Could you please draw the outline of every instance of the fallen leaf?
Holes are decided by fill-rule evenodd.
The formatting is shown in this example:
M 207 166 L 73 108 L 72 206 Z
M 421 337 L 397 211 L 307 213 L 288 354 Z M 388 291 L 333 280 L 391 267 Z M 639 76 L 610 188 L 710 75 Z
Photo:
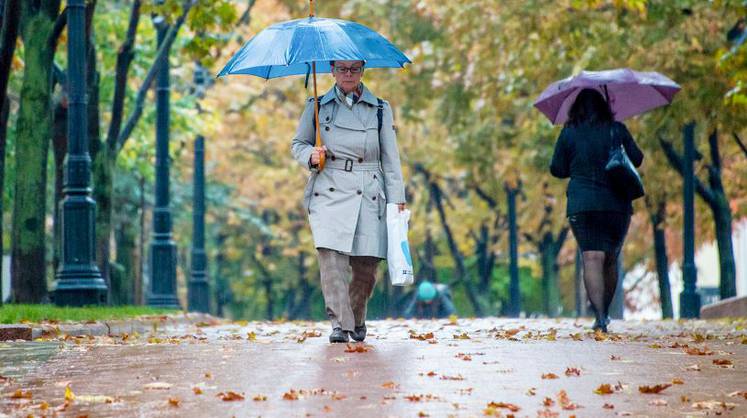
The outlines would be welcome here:
M 520 410 L 520 409 L 521 408 L 514 404 L 503 402 L 489 402 L 488 404 L 488 408 L 494 408 L 507 409 L 511 411 L 512 412 L 516 412 Z
M 465 332 L 461 334 L 454 334 L 453 337 L 454 339 L 461 340 L 467 340 L 472 338 Z
M 167 390 L 171 388 L 172 384 L 164 382 L 153 382 L 143 385 L 144 389 L 149 390 Z
M 333 410 L 330 406 L 326 405 L 325 405 L 322 410 L 323 412 L 328 413 L 332 412 Z
M 431 371 L 426 374 L 426 375 L 430 377 L 436 376 L 438 374 L 433 371 Z
M 686 370 L 691 371 L 701 371 L 701 369 L 699 365 L 698 364 L 694 364 L 687 367 L 686 366 Z
M 537 412 L 537 417 L 540 418 L 554 418 L 559 417 L 559 413 L 548 409 L 544 409 Z
M 553 373 L 545 373 L 547 374 L 542 374 L 542 379 L 557 379 L 560 377 Z
M 529 396 L 535 396 L 536 394 L 536 388 L 532 387 L 533 388 L 529 388 L 526 393 Z
M 258 402 L 262 401 L 266 401 L 268 396 L 259 394 L 253 397 L 252 400 Z
M 675 385 L 680 385 L 684 384 L 684 380 L 680 378 L 675 378 L 672 380 L 672 384 Z
M 396 389 L 399 385 L 392 381 L 387 381 L 381 385 L 382 388 L 389 389 Z
M 193 387 L 192 389 L 194 394 L 196 395 L 200 395 L 203 394 L 203 390 L 199 387 Z
M 218 397 L 223 401 L 229 402 L 230 401 L 242 401 L 245 399 L 243 395 L 232 391 L 227 391 L 229 392 L 221 392 L 216 395 Z
M 70 387 L 71 386 L 66 386 L 65 390 L 64 399 L 66 401 L 67 401 L 71 402 L 75 400 L 75 396 Z
M 614 392 L 610 384 L 601 384 L 598 388 L 594 390 L 594 393 L 601 395 L 606 395 L 614 393 Z
M 695 347 L 689 347 L 683 349 L 684 352 L 690 355 L 697 355 L 701 356 L 706 355 L 712 355 L 715 353 L 706 347 L 702 349 Z
M 703 401 L 692 403 L 691 407 L 698 410 L 709 410 L 720 411 L 731 410 L 735 408 L 737 404 L 720 401 L 712 400 Z
M 747 400 L 747 391 L 734 391 L 736 392 L 729 393 L 728 396 L 731 397 L 741 397 Z
M 292 389 L 290 391 L 283 394 L 283 399 L 286 400 L 292 400 L 294 401 L 299 399 L 299 393 L 296 391 Z
M 448 319 L 449 319 L 449 324 L 452 325 L 457 325 L 458 318 L 457 315 L 451 314 L 453 315 L 450 315 Z
M 253 331 L 247 333 L 247 340 L 252 341 L 256 341 L 256 333 Z
M 583 338 L 581 333 L 574 333 L 576 334 L 571 334 L 569 335 L 571 339 L 572 339 L 575 341 L 583 341 Z
M 453 376 L 443 375 L 440 378 L 440 380 L 447 380 L 460 381 L 464 380 L 464 377 L 460 375 Z
M 32 392 L 30 391 L 24 391 L 20 389 L 17 389 L 16 391 L 12 393 L 9 397 L 12 399 L 32 399 Z
M 605 403 L 603 406 L 604 409 L 614 409 L 614 405 L 609 403 Z
M 426 413 L 422 411 L 421 410 L 418 414 L 418 417 L 428 417 L 431 416 Z
M 615 361 L 621 360 L 622 359 L 621 356 L 611 355 L 610 356 L 610 360 Z
M 364 353 L 369 351 L 372 346 L 367 345 L 363 343 L 352 344 L 348 343 L 346 344 L 346 348 L 344 351 L 348 353 Z
M 75 399 L 77 403 L 78 402 L 90 404 L 110 404 L 115 402 L 115 399 L 109 396 L 101 395 L 76 395 Z
M 565 375 L 570 377 L 571 376 L 580 376 L 581 374 L 581 370 L 577 368 L 573 367 L 575 368 L 568 367 L 565 371 Z
M 169 398 L 168 400 L 168 404 L 173 407 L 179 407 L 181 402 L 178 398 Z
M 543 400 L 543 405 L 547 407 L 549 407 L 553 406 L 555 402 L 554 401 L 553 399 L 549 397 L 545 397 Z
M 733 366 L 733 362 L 731 360 L 727 359 L 715 359 L 711 362 L 715 365 L 722 366 Z
M 681 395 L 680 398 L 681 402 L 686 403 L 690 401 L 690 399 L 689 397 L 685 395 Z
M 557 395 L 558 402 L 562 409 L 567 410 L 575 410 L 581 407 L 577 404 L 572 402 L 569 398 L 565 390 L 561 390 Z
M 423 333 L 424 334 L 419 334 L 414 331 L 410 330 L 410 339 L 415 339 L 423 341 L 432 339 L 435 337 L 434 336 L 433 332 Z
M 465 361 L 472 361 L 472 357 L 470 355 L 463 353 L 458 353 L 455 357 L 459 358 Z
M 638 387 L 640 393 L 649 394 L 657 394 L 668 388 L 668 387 L 673 386 L 670 384 L 659 384 L 651 386 L 646 385 L 640 386 Z

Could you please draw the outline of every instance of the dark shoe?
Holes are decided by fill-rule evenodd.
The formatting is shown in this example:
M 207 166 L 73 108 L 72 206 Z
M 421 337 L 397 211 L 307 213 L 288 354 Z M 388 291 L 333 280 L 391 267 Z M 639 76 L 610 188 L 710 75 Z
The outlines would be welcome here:
M 603 333 L 608 333 L 607 325 L 608 325 L 610 321 L 608 317 L 602 317 L 598 316 L 595 321 L 592 327 L 593 330 L 595 331 L 599 330 Z
M 330 343 L 347 343 L 349 339 L 348 338 L 348 333 L 342 330 L 342 329 L 338 327 L 333 329 L 332 333 L 330 334 L 329 339 Z
M 365 324 L 364 324 L 360 326 L 355 326 L 354 331 L 349 335 L 353 338 L 352 339 L 358 342 L 361 342 L 365 340 L 367 332 L 367 329 Z

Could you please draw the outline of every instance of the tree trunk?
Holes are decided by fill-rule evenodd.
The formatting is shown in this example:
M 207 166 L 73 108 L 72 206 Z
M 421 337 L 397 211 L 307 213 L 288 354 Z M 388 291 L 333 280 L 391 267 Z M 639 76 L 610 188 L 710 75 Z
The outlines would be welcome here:
M 720 272 L 720 285 L 719 287 L 721 299 L 736 296 L 736 271 L 732 238 L 732 213 L 722 189 L 720 193 L 716 193 L 716 203 L 711 206 L 715 223 L 716 240 L 719 254 Z
M 4 223 L 3 219 L 4 209 L 3 201 L 4 193 L 5 159 L 7 136 L 7 123 L 9 116 L 9 101 L 6 96 L 0 107 L 0 306 L 2 306 L 5 297 L 3 293 L 2 284 L 2 278 L 4 249 L 3 240 Z
M 665 319 L 673 317 L 673 312 L 671 290 L 669 279 L 668 263 L 669 264 L 666 248 L 666 239 L 665 230 L 662 226 L 666 216 L 666 201 L 662 200 L 657 203 L 656 211 L 649 216 L 652 224 L 655 254 L 656 266 L 658 280 L 662 317 Z
M 11 71 L 11 66 L 16 44 L 19 26 L 20 6 L 20 0 L 6 0 L 2 6 L 2 29 L 0 32 L 0 272 L 2 272 L 4 250 L 3 239 L 4 224 L 3 220 L 4 208 L 3 204 L 4 188 L 5 166 L 5 159 L 7 136 L 7 127 L 10 110 L 10 104 L 7 98 L 7 88 Z M 2 306 L 4 298 L 2 291 L 2 280 L 0 280 L 0 306 Z
M 60 102 L 55 105 L 53 130 L 52 139 L 52 145 L 54 165 L 54 183 L 53 234 L 53 256 L 52 261 L 53 271 L 56 272 L 60 264 L 62 245 L 61 214 L 59 205 L 63 198 L 64 174 L 64 164 L 67 148 L 67 119 L 68 111 L 66 102 L 67 98 L 65 97 Z
M 546 314 L 550 317 L 555 317 L 562 312 L 558 279 L 559 270 L 558 257 L 567 235 L 567 228 L 564 228 L 555 238 L 551 232 L 545 233 L 538 247 L 540 254 L 542 269 L 543 284 L 544 306 Z
M 52 123 L 51 98 L 52 66 L 54 49 L 50 47 L 50 41 L 59 7 L 59 1 L 48 0 L 40 3 L 28 1 L 21 2 L 21 32 L 24 43 L 24 72 L 17 123 L 17 135 L 15 160 L 16 164 L 15 171 L 16 175 L 12 240 L 12 292 L 14 301 L 21 303 L 42 303 L 47 295 L 45 248 L 46 186 L 47 180 L 47 160 Z
M 134 284 L 134 305 L 141 305 L 144 303 L 143 292 L 144 274 L 145 252 L 146 224 L 145 219 L 146 210 L 145 187 L 145 178 L 141 177 L 139 181 L 139 236 L 138 245 L 137 268 L 137 273 Z
M 112 296 L 111 303 L 114 305 L 130 305 L 134 303 L 135 277 L 137 270 L 137 258 L 135 254 L 136 248 L 137 230 L 134 223 L 130 222 L 122 222 L 115 232 L 116 250 L 117 275 L 113 274 L 111 282 L 112 288 L 111 294 Z

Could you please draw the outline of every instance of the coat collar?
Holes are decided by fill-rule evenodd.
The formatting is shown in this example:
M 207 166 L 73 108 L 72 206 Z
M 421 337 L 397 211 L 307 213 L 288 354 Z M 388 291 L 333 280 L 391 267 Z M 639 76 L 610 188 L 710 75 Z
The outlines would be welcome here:
M 375 106 L 379 105 L 377 99 L 369 89 L 362 83 L 362 93 L 361 98 L 358 102 L 365 102 L 371 105 Z M 331 89 L 320 99 L 320 105 L 324 105 L 327 103 L 336 99 L 335 86 L 333 85 Z

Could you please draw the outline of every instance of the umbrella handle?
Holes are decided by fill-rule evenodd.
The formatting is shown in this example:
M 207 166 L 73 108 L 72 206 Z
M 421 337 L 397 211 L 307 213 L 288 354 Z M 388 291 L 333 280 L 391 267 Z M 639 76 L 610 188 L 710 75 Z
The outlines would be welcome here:
M 314 97 L 315 103 L 314 107 L 315 125 L 316 128 L 315 131 L 316 136 L 315 141 L 315 147 L 321 147 L 322 145 L 319 122 L 319 99 L 317 91 L 316 72 L 316 63 L 312 61 L 312 67 L 314 90 Z M 323 170 L 325 164 L 326 156 L 325 154 L 320 154 L 320 161 L 318 167 L 319 171 Z M 312 4 L 313 6 L 313 0 L 311 0 Z

